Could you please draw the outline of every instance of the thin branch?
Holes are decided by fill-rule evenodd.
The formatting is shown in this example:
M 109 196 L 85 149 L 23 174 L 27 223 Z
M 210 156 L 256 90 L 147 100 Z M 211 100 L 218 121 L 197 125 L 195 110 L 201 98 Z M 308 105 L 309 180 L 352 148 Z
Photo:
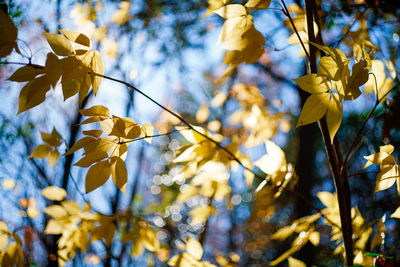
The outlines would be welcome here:
M 377 171 L 378 170 L 374 171 L 364 171 L 351 174 L 348 175 L 348 177 L 359 176 L 371 173 L 378 173 L 381 171 Z
M 299 34 L 293 21 L 286 5 L 284 1 L 285 0 L 281 0 L 284 10 L 282 10 L 284 15 L 286 15 L 288 18 L 299 40 L 308 60 L 310 60 L 310 56 L 309 53 L 306 48 Z
M 132 140 L 119 142 L 118 144 L 122 144 L 131 143 L 136 141 L 143 140 L 148 138 L 152 138 L 166 136 L 170 135 L 177 132 L 181 131 L 183 130 L 177 130 L 175 129 L 171 131 L 163 134 L 159 134 L 148 136 L 147 135 L 143 137 L 137 138 Z M 186 129 L 182 129 L 185 130 L 186 130 Z M 186 128 L 188 129 L 190 128 Z
M 162 105 L 149 96 L 139 89 L 128 83 L 124 81 L 104 75 L 92 72 L 91 74 L 122 84 L 134 90 L 162 109 L 181 121 L 184 124 L 191 130 L 195 132 L 208 140 L 216 145 L 220 149 L 227 153 L 231 158 L 231 159 L 235 161 L 245 169 L 251 172 L 260 180 L 264 180 L 265 178 L 256 173 L 250 168 L 244 165 L 237 156 L 234 155 L 229 149 L 225 148 L 222 144 L 205 134 L 196 129 L 180 115 L 176 113 L 168 108 Z

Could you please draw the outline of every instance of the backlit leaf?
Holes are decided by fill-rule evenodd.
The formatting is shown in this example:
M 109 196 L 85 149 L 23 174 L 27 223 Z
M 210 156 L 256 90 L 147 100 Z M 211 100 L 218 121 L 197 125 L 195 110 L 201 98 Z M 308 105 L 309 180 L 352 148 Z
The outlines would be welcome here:
M 251 9 L 267 9 L 269 6 L 271 2 L 271 0 L 249 0 L 245 5 L 246 8 Z
M 307 98 L 307 99 L 303 107 L 297 124 L 296 127 L 312 123 L 322 118 L 327 112 L 329 106 L 330 94 L 328 93 L 322 93 L 320 94 L 313 94 Z
M 303 262 L 299 260 L 292 257 L 288 257 L 288 261 L 289 267 L 306 267 L 306 264 Z
M 37 146 L 29 156 L 31 158 L 39 158 L 41 159 L 46 158 L 52 149 L 49 145 L 45 144 Z
M 34 66 L 26 65 L 28 66 L 24 66 L 16 70 L 16 71 L 7 79 L 11 81 L 22 82 L 29 81 L 36 77 L 38 75 L 44 73 L 44 70 L 43 69 L 32 67 Z
M 44 102 L 46 94 L 50 89 L 50 84 L 45 76 L 41 76 L 30 81 L 23 87 L 20 93 L 19 98 L 19 103 L 18 114 L 23 112 Z
M 94 190 L 104 184 L 108 179 L 111 173 L 111 168 L 109 164 L 108 160 L 107 160 L 96 163 L 91 167 L 90 167 L 86 176 L 85 189 L 86 187 L 86 193 L 88 193 Z
M 197 260 L 201 260 L 201 259 L 203 255 L 203 249 L 201 245 L 196 239 L 189 237 L 186 244 L 186 251 Z
M 244 6 L 239 4 L 230 4 L 225 6 L 224 6 L 214 11 L 214 13 L 215 13 L 226 19 L 235 18 L 235 17 L 244 16 L 247 14 L 246 10 Z
M 69 30 L 58 30 L 66 36 L 66 38 L 70 40 L 71 41 L 84 46 L 90 47 L 90 39 L 85 35 L 81 33 L 75 31 Z
M 64 189 L 54 186 L 49 186 L 42 190 L 41 192 L 44 197 L 50 200 L 56 201 L 60 201 L 64 199 L 66 196 L 66 192 Z
M 100 76 L 93 74 L 94 73 L 102 75 L 104 74 L 104 67 L 102 59 L 100 53 L 97 51 L 93 51 L 93 55 L 92 60 L 90 64 L 90 69 L 91 67 L 92 72 L 90 75 L 92 82 L 93 90 L 95 94 L 97 93 L 98 89 L 103 78 Z
M 72 46 L 70 42 L 67 38 L 62 35 L 49 33 L 44 33 L 45 36 L 48 42 L 52 49 L 55 53 L 56 54 L 60 56 L 67 56 L 72 55 L 74 51 Z
M 125 193 L 125 186 L 127 182 L 127 171 L 125 163 L 121 158 L 115 156 L 111 158 L 111 172 L 113 180 L 115 184 L 119 189 Z
M 87 109 L 79 109 L 79 112 L 84 116 L 100 116 L 109 117 L 110 115 L 108 108 L 105 107 L 100 105 L 96 105 L 98 106 L 93 106 Z
M 89 153 L 88 153 L 81 159 L 77 162 L 72 165 L 82 167 L 88 167 L 93 164 L 93 163 L 98 162 L 108 157 L 108 155 L 106 152 L 102 151 L 94 151 Z
M 400 219 L 400 208 L 399 206 L 393 214 L 392 213 L 390 217 L 392 218 L 396 218 Z
M 327 124 L 332 144 L 335 136 L 340 126 L 342 120 L 343 112 L 342 102 L 341 102 L 338 94 L 334 93 L 333 92 L 331 99 L 330 99 L 326 118 L 327 120 Z
M 330 87 L 329 81 L 326 77 L 318 75 L 319 74 L 308 74 L 292 80 L 294 81 L 298 84 L 301 89 L 312 94 L 319 93 L 325 93 L 330 90 L 331 86 Z

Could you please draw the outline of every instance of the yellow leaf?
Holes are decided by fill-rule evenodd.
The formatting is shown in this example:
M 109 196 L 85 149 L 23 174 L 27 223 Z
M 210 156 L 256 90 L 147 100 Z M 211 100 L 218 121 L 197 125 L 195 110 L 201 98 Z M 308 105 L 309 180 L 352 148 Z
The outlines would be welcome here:
M 186 250 L 191 256 L 197 260 L 201 260 L 201 259 L 203 255 L 203 249 L 201 245 L 196 239 L 189 237 L 186 244 Z
M 49 133 L 41 132 L 41 137 L 44 142 L 51 146 L 56 147 L 57 147 L 62 144 L 62 137 L 54 127 L 52 131 L 49 135 Z
M 92 60 L 90 64 L 90 68 L 92 71 L 90 75 L 92 81 L 92 85 L 94 93 L 96 94 L 103 78 L 100 76 L 92 74 L 94 73 L 102 75 L 104 74 L 104 67 L 102 59 L 100 53 L 97 51 L 93 51 L 93 53 Z
M 17 46 L 16 42 L 17 38 L 17 29 L 8 14 L 2 9 L 0 9 L 0 57 L 4 57 L 10 54 L 11 53 L 13 48 Z
M 263 9 L 267 9 L 269 6 L 271 2 L 271 0 L 249 0 L 245 5 L 246 8 L 251 9 L 258 9 L 256 10 Z
M 90 47 L 90 39 L 85 35 L 81 33 L 75 31 L 69 30 L 58 30 L 66 36 L 66 38 L 75 43 L 88 47 Z
M 44 231 L 45 234 L 61 234 L 63 230 L 63 225 L 58 221 L 54 219 L 50 219 Z
M 55 53 L 56 54 L 60 56 L 68 56 L 74 53 L 74 50 L 69 40 L 65 37 L 61 35 L 57 34 L 48 33 L 44 33 L 45 36 L 48 42 L 52 49 Z
M 110 22 L 117 23 L 121 26 L 123 25 L 133 17 L 128 13 L 131 5 L 132 4 L 128 1 L 124 1 L 120 2 L 120 9 L 116 10 L 113 15 Z
M 47 160 L 52 168 L 58 160 L 60 154 L 59 154 L 58 150 L 54 149 L 53 151 L 52 149 L 49 155 Z
M 338 94 L 334 93 L 333 92 L 331 99 L 330 99 L 326 118 L 327 120 L 327 124 L 331 141 L 333 144 L 333 140 L 340 126 L 342 119 L 343 111 L 342 102 L 341 102 Z
M 125 163 L 121 158 L 115 156 L 111 158 L 111 172 L 113 180 L 115 184 L 119 189 L 125 193 L 126 193 L 126 189 L 125 186 L 127 182 L 127 171 Z
M 348 100 L 353 100 L 357 98 L 361 93 L 359 89 L 360 86 L 364 84 L 368 81 L 369 74 L 368 73 L 368 69 L 366 69 L 367 63 L 365 60 L 361 60 L 361 61 L 353 65 L 352 69 L 352 73 L 349 80 L 345 90 L 345 99 Z
M 308 74 L 292 80 L 297 83 L 301 89 L 312 94 L 321 93 L 325 93 L 331 89 L 331 87 L 329 83 L 329 81 L 326 77 L 318 75 L 319 74 Z
M 23 260 L 23 254 L 21 246 L 17 242 L 13 242 L 9 244 L 6 250 L 2 260 L 2 266 L 5 267 L 18 266 L 22 266 Z
M 45 144 L 44 144 L 37 146 L 29 156 L 29 158 L 39 158 L 41 159 L 46 158 L 52 149 L 49 145 Z
M 235 18 L 235 17 L 244 16 L 248 13 L 247 12 L 244 6 L 239 4 L 232 4 L 221 7 L 213 12 L 215 13 L 226 19 Z
M 259 159 L 255 162 L 255 165 L 261 169 L 264 173 L 269 174 L 273 174 L 281 169 L 281 168 L 286 166 L 286 162 L 285 155 L 281 148 L 273 142 L 269 140 L 266 140 L 265 143 L 267 154 L 264 155 Z
M 320 45 L 312 42 L 309 42 L 313 45 L 322 51 L 329 55 L 333 56 L 336 59 L 334 60 L 339 60 L 343 61 L 347 59 L 347 58 L 344 53 L 340 50 L 339 49 L 331 48 L 327 46 Z
M 320 241 L 320 233 L 315 231 L 311 233 L 309 237 L 309 241 L 315 246 L 318 246 Z
M 400 207 L 398 207 L 394 213 L 389 217 L 393 218 L 397 218 L 400 219 Z
M 14 189 L 16 184 L 14 179 L 12 178 L 8 179 L 4 178 L 2 182 L 2 187 L 5 191 L 6 190 Z M 0 228 L 1 230 L 1 226 Z
M 66 196 L 66 192 L 64 189 L 54 186 L 49 186 L 42 190 L 41 192 L 44 197 L 50 200 L 56 201 L 60 201 L 64 199 Z
M 326 113 L 329 106 L 330 94 L 328 93 L 323 93 L 319 94 L 313 94 L 307 98 L 300 115 L 299 120 L 296 126 L 297 127 L 308 124 L 312 123 L 322 118 Z
M 92 137 L 83 137 L 83 138 L 77 141 L 64 155 L 69 155 L 82 148 L 88 144 L 92 142 L 94 142 L 98 140 Z
M 45 74 L 45 76 L 54 89 L 55 88 L 57 83 L 59 80 L 63 71 L 63 67 L 61 63 L 61 62 L 56 55 L 52 53 L 48 53 L 47 56 L 44 70 Z
M 149 143 L 151 143 L 152 138 L 151 136 L 153 135 L 154 131 L 154 127 L 149 123 L 144 123 L 141 128 L 141 132 L 140 137 L 144 138 L 146 138 L 144 140 Z M 149 137 L 147 138 L 144 137 Z
M 292 257 L 289 257 L 288 260 L 289 267 L 306 267 L 306 264 L 303 262 L 299 260 Z
M 83 134 L 86 135 L 91 136 L 97 138 L 99 138 L 103 132 L 102 130 L 86 130 L 88 131 L 83 131 Z
M 0 221 L 0 250 L 1 250 L 7 246 L 8 242 L 8 228 L 6 224 L 2 221 Z
M 38 75 L 44 73 L 44 70 L 39 68 L 37 68 L 27 65 L 28 66 L 24 66 L 16 70 L 16 71 L 7 79 L 11 81 L 22 82 L 29 81 L 36 77 Z
M 326 75 L 329 79 L 334 80 L 338 80 L 340 77 L 342 73 L 342 68 L 346 67 L 346 65 L 341 62 L 335 61 L 333 57 L 329 56 L 322 56 L 320 60 L 318 66 L 318 74 L 322 75 Z
M 68 216 L 68 214 L 66 210 L 61 206 L 57 205 L 52 205 L 47 207 L 46 207 L 44 212 L 52 217 L 56 219 L 66 216 Z
M 385 79 L 383 84 L 382 85 L 378 90 L 378 96 L 379 101 L 384 101 L 386 99 L 387 95 L 393 88 L 394 79 L 386 78 L 388 79 Z
M 80 115 L 87 116 L 98 116 L 109 117 L 110 115 L 108 108 L 105 107 L 100 105 L 96 105 L 98 106 L 93 106 L 87 109 L 81 109 L 77 110 L 82 114 Z
M 391 187 L 396 181 L 399 178 L 398 165 L 396 164 L 392 165 L 383 165 L 380 172 L 377 176 L 377 183 L 375 188 L 375 192 L 385 190 Z
M 215 214 L 216 211 L 215 211 L 214 207 L 210 206 L 197 206 L 197 207 L 193 209 L 189 212 L 189 216 L 192 217 L 193 221 L 193 224 L 197 224 L 206 222 L 209 216 L 213 214 Z
M 205 105 L 201 105 L 198 110 L 196 114 L 196 118 L 197 122 L 202 123 L 204 123 L 207 119 L 209 115 L 209 110 L 207 106 Z
M 46 94 L 50 89 L 50 84 L 45 76 L 41 76 L 28 82 L 22 89 L 19 96 L 19 106 L 17 115 L 23 112 L 44 102 Z
M 222 47 L 229 50 L 237 50 L 241 51 L 251 44 L 252 40 L 258 40 L 250 35 L 252 34 L 256 34 L 256 31 L 253 26 L 253 18 L 251 15 L 249 15 L 231 18 L 225 21 L 222 28 L 219 36 L 218 43 L 223 43 Z M 246 36 L 243 35 L 252 29 L 254 29 L 251 33 Z
M 106 152 L 102 151 L 92 151 L 94 152 L 87 153 L 86 156 L 81 159 L 77 162 L 72 165 L 76 166 L 83 167 L 88 167 L 96 162 L 98 162 L 108 157 L 108 155 Z
M 86 193 L 88 193 L 94 190 L 104 184 L 108 179 L 111 173 L 111 168 L 109 164 L 108 160 L 107 160 L 96 163 L 91 167 L 90 167 L 86 176 L 85 189 L 86 187 Z
M 61 204 L 68 213 L 70 215 L 76 215 L 82 212 L 79 206 L 76 202 L 72 201 L 62 201 Z
M 372 63 L 370 72 L 374 73 L 369 75 L 368 81 L 365 84 L 365 94 L 379 91 L 383 84 L 386 76 L 384 68 L 384 64 L 382 61 L 378 60 L 372 60 L 371 63 Z

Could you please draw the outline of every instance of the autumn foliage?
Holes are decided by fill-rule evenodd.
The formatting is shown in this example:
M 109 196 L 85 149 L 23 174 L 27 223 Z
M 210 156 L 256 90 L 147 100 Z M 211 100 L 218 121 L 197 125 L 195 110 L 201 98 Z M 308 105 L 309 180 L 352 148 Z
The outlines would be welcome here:
M 324 21 L 327 15 L 318 1 L 307 0 L 303 7 L 293 4 L 287 7 L 285 1 L 273 3 L 267 0 L 231 1 L 209 0 L 206 8 L 200 5 L 194 10 L 202 15 L 198 20 L 206 20 L 212 16 L 220 22 L 218 44 L 223 50 L 223 71 L 213 76 L 214 96 L 189 113 L 162 103 L 126 79 L 106 72 L 108 62 L 119 53 L 117 42 L 110 39 L 113 27 L 126 28 L 130 21 L 143 18 L 133 16 L 130 1 L 121 1 L 104 28 L 95 24 L 97 14 L 102 13 L 101 2 L 75 3 L 74 15 L 79 18 L 77 30 L 58 29 L 56 33 L 44 32 L 40 45 L 47 48 L 45 57 L 26 56 L 24 38 L 6 8 L 0 9 L 0 49 L 1 63 L 13 69 L 3 84 L 20 83 L 15 122 L 25 114 L 55 100 L 49 97 L 49 91 L 61 92 L 64 101 L 76 100 L 76 105 L 69 108 L 78 116 L 69 133 L 55 129 L 40 132 L 41 141 L 33 141 L 26 135 L 21 137 L 27 145 L 35 143 L 26 156 L 44 178 L 44 170 L 38 164 L 46 159 L 51 169 L 61 164 L 67 165 L 62 186 L 51 179 L 40 185 L 39 209 L 35 198 L 24 197 L 19 200 L 20 215 L 28 220 L 23 224 L 23 235 L 5 216 L 0 222 L 0 266 L 8 266 L 33 264 L 37 259 L 29 252 L 35 242 L 44 244 L 47 259 L 39 264 L 77 265 L 79 256 L 87 263 L 126 266 L 146 261 L 148 266 L 249 266 L 250 258 L 258 259 L 257 264 L 276 266 L 287 263 L 290 267 L 306 265 L 310 261 L 300 254 L 313 247 L 333 264 L 343 263 L 347 266 L 393 266 L 400 250 L 390 236 L 399 228 L 400 207 L 396 206 L 400 192 L 400 176 L 395 147 L 388 138 L 368 142 L 369 155 L 363 148 L 367 142 L 363 135 L 371 119 L 381 120 L 377 112 L 388 108 L 387 103 L 393 100 L 398 88 L 396 57 L 383 57 L 378 44 L 374 44 L 369 37 L 366 16 L 373 7 L 364 1 L 353 1 L 365 9 L 355 15 L 356 29 L 350 27 L 339 33 L 339 43 L 325 45 L 322 33 L 330 32 Z M 276 12 L 290 34 L 286 42 L 299 48 L 307 66 L 303 76 L 280 77 L 305 96 L 298 118 L 290 110 L 284 111 L 278 106 L 287 102 L 283 96 L 275 108 L 258 81 L 247 80 L 245 66 L 250 65 L 272 70 L 275 66 L 269 61 L 275 52 L 267 47 L 270 42 L 254 23 L 263 13 Z M 311 199 L 297 189 L 308 177 L 302 177 L 290 151 L 279 145 L 299 128 L 315 123 L 319 124 L 321 149 L 326 151 L 326 158 L 322 164 L 326 170 L 321 180 L 333 184 L 330 191 L 320 186 Z M 138 197 L 147 196 L 128 180 L 139 179 L 131 173 L 134 163 L 130 155 L 134 143 L 145 142 L 154 147 L 155 138 L 174 136 L 179 139 L 169 139 L 166 151 L 158 150 L 157 155 L 169 158 L 163 169 L 153 175 L 152 193 L 161 195 L 158 205 L 148 201 L 146 207 L 134 206 Z M 125 86 L 130 95 L 140 95 L 145 102 L 138 105 L 154 105 L 161 118 L 157 122 L 115 115 L 112 105 L 88 105 L 88 99 L 99 97 L 104 86 Z M 228 253 L 211 249 L 205 241 L 215 217 L 226 211 L 234 217 L 235 206 L 245 200 L 251 204 L 240 231 L 248 234 Z M 125 196 L 132 194 L 128 208 L 114 208 L 108 213 L 97 210 L 85 196 L 103 189 L 110 177 L 118 190 L 113 201 L 121 201 L 120 191 Z M 363 201 L 386 190 L 397 200 L 373 218 L 368 214 L 368 221 L 358 207 Z M 354 190 L 365 175 L 374 175 L 373 187 L 368 185 L 369 194 L 354 200 Z M 350 125 L 350 115 L 360 104 L 360 98 L 373 99 L 372 107 L 362 107 L 366 114 L 357 114 L 358 125 Z M 291 197 L 309 208 L 309 214 L 291 214 Z M 234 194 L 234 183 L 239 178 L 246 186 L 246 195 Z M 2 188 L 7 191 L 14 190 L 19 180 L 2 179 Z M 84 186 L 69 178 L 71 169 L 78 168 L 84 182 Z M 42 215 L 45 226 L 40 230 L 33 230 L 32 219 Z M 158 7 L 159 13 L 143 19 L 146 28 L 152 18 L 160 19 L 165 4 Z M 255 255 L 275 246 L 279 249 L 265 257 Z M 192 230 L 193 234 L 178 236 L 178 227 Z M 80 186 L 85 188 L 81 203 L 76 199 Z M 349 137 L 339 133 L 352 127 L 353 131 Z M 351 160 L 356 157 L 364 166 L 351 165 Z M 181 217 L 182 206 L 186 209 L 186 222 Z M 231 239 L 236 229 L 232 226 L 229 234 Z M 388 235 L 391 249 L 384 245 Z M 70 144 L 66 135 L 75 137 Z M 103 254 L 95 253 L 100 246 Z M 148 160 L 149 169 L 155 164 Z

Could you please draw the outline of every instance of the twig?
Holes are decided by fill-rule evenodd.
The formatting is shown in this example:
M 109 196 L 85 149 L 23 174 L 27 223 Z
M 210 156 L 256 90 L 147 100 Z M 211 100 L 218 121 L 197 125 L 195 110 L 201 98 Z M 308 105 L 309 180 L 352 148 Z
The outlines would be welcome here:
M 282 10 L 285 16 L 286 15 L 288 17 L 291 24 L 299 40 L 308 60 L 310 60 L 310 56 L 309 53 L 306 48 L 299 34 L 293 21 L 285 3 L 284 0 L 281 0 L 284 10 Z

